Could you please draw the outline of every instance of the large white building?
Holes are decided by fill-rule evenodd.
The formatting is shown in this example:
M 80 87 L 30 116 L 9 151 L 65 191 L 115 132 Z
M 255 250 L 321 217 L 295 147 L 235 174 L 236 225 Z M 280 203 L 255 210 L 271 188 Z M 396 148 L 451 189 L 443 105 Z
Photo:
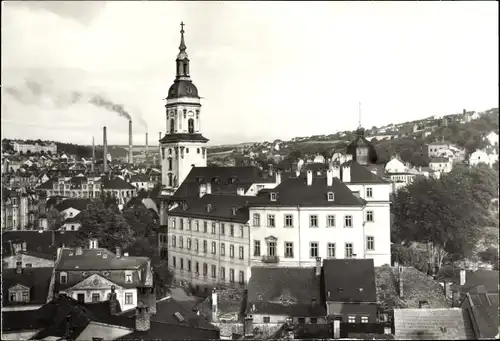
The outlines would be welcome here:
M 184 32 L 182 23 L 181 36 L 181 42 L 179 48 L 179 53 L 176 60 L 176 77 L 168 92 L 166 100 L 166 134 L 160 141 L 161 160 L 162 172 L 162 183 L 172 194 L 184 180 L 193 166 L 200 167 L 204 167 L 207 165 L 206 156 L 206 149 L 205 145 L 208 140 L 201 133 L 200 117 L 201 101 L 196 87 L 192 82 L 190 75 L 190 66 L 185 44 L 184 39 Z

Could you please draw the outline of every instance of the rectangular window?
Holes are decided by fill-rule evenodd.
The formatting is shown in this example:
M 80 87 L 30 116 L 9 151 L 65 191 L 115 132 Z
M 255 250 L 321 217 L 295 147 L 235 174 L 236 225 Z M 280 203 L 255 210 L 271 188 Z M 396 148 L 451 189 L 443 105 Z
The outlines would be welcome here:
M 22 302 L 26 302 L 25 303 L 29 302 L 29 293 L 27 291 L 23 291 L 22 294 Z
M 215 255 L 216 253 L 216 242 L 212 242 L 211 253 Z
M 353 244 L 351 243 L 345 243 L 345 258 L 351 258 L 353 254 Z
M 271 256 L 276 256 L 276 243 L 273 241 L 269 241 L 268 244 L 268 255 Z
M 361 316 L 361 323 L 368 323 L 369 319 L 368 316 Z
M 198 274 L 199 274 L 199 262 L 196 262 L 195 265 L 195 273 Z
M 186 244 L 188 250 L 192 249 L 191 248 L 191 239 L 189 238 L 187 238 L 187 244 L 186 242 L 187 246 Z
M 171 225 L 172 229 L 175 229 L 176 227 L 176 218 L 172 218 L 171 221 Z
M 176 268 L 176 258 L 174 255 L 172 258 L 172 264 L 173 268 Z
M 220 256 L 225 256 L 225 243 L 221 243 L 220 246 Z
M 188 260 L 187 267 L 188 265 L 187 270 L 189 272 L 191 272 L 192 268 L 192 264 L 191 260 Z
M 178 221 L 180 222 L 179 227 L 180 230 L 183 230 L 184 226 L 184 219 L 182 218 Z
M 366 244 L 366 249 L 370 251 L 373 251 L 375 249 L 374 244 L 374 236 L 367 236 L 366 239 L 367 237 Z
M 253 226 L 256 227 L 260 227 L 260 214 L 256 213 L 254 213 L 253 216 Z
M 234 258 L 234 245 L 230 245 L 230 258 Z
M 275 215 L 273 214 L 268 214 L 267 217 L 267 226 L 270 227 L 275 227 Z
M 244 238 L 244 225 L 240 225 L 240 229 L 239 227 L 240 233 L 240 238 Z
M 293 252 L 293 242 L 285 242 L 285 258 L 292 258 L 294 257 Z
M 199 242 L 196 238 L 195 243 L 195 247 L 194 248 L 197 253 L 199 250 Z
M 244 284 L 245 283 L 244 272 L 245 271 L 240 271 L 239 274 L 239 282 L 240 284 Z
M 126 273 L 125 275 L 125 279 L 126 283 L 132 283 L 132 274 L 130 273 Z
M 346 215 L 344 221 L 344 227 L 349 228 L 353 226 L 353 220 L 351 215 Z
M 366 197 L 368 198 L 372 198 L 373 196 L 373 189 L 369 187 L 367 188 L 366 189 Z
M 328 215 L 327 218 L 327 227 L 335 227 L 335 216 L 333 215 Z
M 230 224 L 230 236 L 233 237 L 234 237 L 234 225 L 232 224 Z
M 230 282 L 233 283 L 234 283 L 235 279 L 234 278 L 234 269 L 230 269 L 230 274 L 229 272 L 230 278 Z
M 211 268 L 211 274 L 212 278 L 216 278 L 216 265 L 212 265 Z
M 317 318 L 311 317 L 310 319 L 310 323 L 313 324 L 317 324 Z
M 225 225 L 224 223 L 220 223 L 220 230 L 219 228 L 220 232 L 220 235 L 225 235 Z
M 215 236 L 216 232 L 216 224 L 214 221 L 212 224 L 212 234 L 214 234 Z
M 245 247 L 241 246 L 239 248 L 239 259 L 242 260 L 244 259 L 244 248 Z
M 100 294 L 98 293 L 92 293 L 92 303 L 95 303 L 100 302 Z
M 191 231 L 192 229 L 192 223 L 191 219 L 188 219 L 188 222 L 187 227 L 188 231 Z
M 179 246 L 182 250 L 183 246 L 183 238 L 181 235 L 179 238 Z
M 373 222 L 374 220 L 374 216 L 373 211 L 367 211 L 366 214 L 366 221 L 369 222 Z
M 318 257 L 318 242 L 310 242 L 310 257 L 313 258 Z
M 184 268 L 184 259 L 182 258 L 180 258 L 180 269 L 183 270 Z
M 173 248 L 177 247 L 176 246 L 176 236 L 172 236 L 171 243 Z
M 328 243 L 327 246 L 327 257 L 330 258 L 335 258 L 335 243 Z
M 225 280 L 225 269 L 224 267 L 220 267 L 220 278 L 221 280 Z
M 290 214 L 288 214 L 284 216 L 284 227 L 293 227 L 293 216 Z
M 356 316 L 354 315 L 349 315 L 348 318 L 348 323 L 355 323 L 356 321 Z
M 206 253 L 207 253 L 207 242 L 205 239 L 203 242 L 203 252 Z
M 263 323 L 270 323 L 270 317 L 268 316 L 264 316 L 263 319 Z
M 203 276 L 207 276 L 208 272 L 208 266 L 205 262 L 203 265 Z
M 199 220 L 196 220 L 195 222 L 195 226 L 196 232 L 199 232 Z
M 260 257 L 261 255 L 261 247 L 260 240 L 254 240 L 254 257 Z
M 316 215 L 310 215 L 310 227 L 318 227 L 318 216 Z
M 133 294 L 131 293 L 125 293 L 125 304 L 130 305 L 134 304 L 133 303 Z
M 206 233 L 207 233 L 208 228 L 208 224 L 205 220 L 203 223 L 203 232 Z

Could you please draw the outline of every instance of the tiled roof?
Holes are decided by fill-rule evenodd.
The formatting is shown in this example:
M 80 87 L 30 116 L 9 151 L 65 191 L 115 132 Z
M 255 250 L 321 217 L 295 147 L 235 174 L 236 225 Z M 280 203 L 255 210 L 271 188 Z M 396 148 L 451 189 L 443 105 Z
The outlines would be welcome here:
M 102 186 L 104 189 L 121 190 L 135 190 L 136 188 L 132 185 L 124 180 L 118 177 L 117 177 L 110 179 L 106 177 L 102 177 Z
M 468 293 L 466 297 L 469 302 L 471 309 L 471 317 L 476 324 L 478 335 L 476 335 L 479 339 L 492 338 L 492 339 L 500 332 L 499 327 L 499 307 L 498 292 L 494 294 L 474 293 Z
M 401 340 L 409 340 L 413 339 L 426 340 L 468 340 L 475 339 L 471 321 L 467 312 L 459 308 L 443 308 L 439 309 L 395 309 L 394 314 L 395 334 L 395 338 Z
M 14 244 L 26 242 L 28 252 L 35 252 L 54 257 L 57 249 L 61 244 L 68 246 L 72 245 L 77 240 L 76 231 L 63 232 L 41 231 L 43 232 L 35 231 L 7 231 L 2 234 L 2 241 L 3 245 L 2 249 L 3 257 L 6 257 L 12 254 L 10 246 L 10 241 Z M 54 245 L 52 242 L 54 237 Z
M 158 142 L 163 143 L 184 142 L 202 142 L 204 143 L 210 141 L 206 138 L 201 134 L 200 134 L 199 134 L 177 133 L 179 134 L 167 134 Z
M 138 174 L 140 175 L 135 175 L 131 176 L 131 182 L 147 182 L 151 181 L 150 177 L 148 175 L 142 174 Z
M 18 284 L 30 288 L 30 300 L 29 304 L 45 304 L 48 296 L 51 277 L 53 272 L 53 268 L 23 268 L 22 273 L 18 274 L 16 269 L 3 269 L 2 274 L 3 284 L 2 282 L 3 305 L 6 306 L 21 305 L 25 303 L 10 302 L 8 289 Z
M 251 206 L 302 206 L 313 207 L 326 206 L 330 207 L 337 206 L 357 206 L 361 207 L 365 204 L 364 200 L 356 197 L 344 183 L 335 177 L 332 182 L 332 186 L 327 186 L 327 181 L 326 177 L 313 177 L 311 185 L 307 185 L 307 180 L 302 177 L 297 178 L 289 178 L 283 181 L 270 192 L 278 193 L 276 201 L 271 201 L 271 197 L 267 195 L 259 195 L 260 201 L 251 204 Z M 334 201 L 328 201 L 328 192 L 334 192 Z
M 340 169 L 343 173 L 343 167 L 350 166 L 351 179 L 350 183 L 388 183 L 380 177 L 372 173 L 370 169 L 356 162 L 351 160 L 344 163 Z
M 56 268 L 58 271 L 79 269 L 77 271 L 92 270 L 137 270 L 143 266 L 148 261 L 148 257 L 137 257 L 123 256 L 119 258 L 116 257 L 115 253 L 103 248 L 83 249 L 81 255 L 77 255 L 73 252 L 76 250 L 66 248 L 61 251 L 61 256 Z M 72 257 L 69 253 L 73 253 Z M 107 254 L 106 258 L 103 257 Z
M 375 271 L 373 259 L 325 259 L 323 262 L 324 282 L 325 298 L 327 301 L 340 302 L 377 302 L 375 278 Z
M 64 223 L 74 223 L 79 222 L 81 221 L 83 217 L 83 213 L 79 212 L 76 216 L 68 218 L 64 220 Z
M 474 271 L 466 271 L 466 283 L 462 286 L 460 291 L 465 293 L 478 286 L 484 285 L 488 293 L 498 293 L 499 279 L 499 270 L 478 270 Z
M 262 267 L 251 267 L 252 274 L 248 284 L 248 293 L 247 314 L 264 314 L 298 316 L 326 316 L 326 309 L 324 303 L 321 298 L 321 276 L 316 276 L 315 267 L 280 267 L 276 268 Z
M 187 200 L 186 205 L 180 205 L 169 212 L 169 215 L 185 217 L 194 217 L 210 219 L 220 219 L 226 221 L 231 221 L 245 223 L 249 221 L 248 205 L 253 202 L 261 201 L 259 197 L 231 195 L 222 195 L 206 194 L 202 197 L 193 197 Z M 211 208 L 209 213 L 206 206 L 210 204 Z M 236 208 L 235 213 L 233 216 L 233 208 Z
M 200 183 L 204 183 L 211 182 L 211 194 L 236 194 L 238 188 L 244 188 L 246 192 L 252 184 L 259 182 L 268 182 L 272 179 L 265 179 L 259 168 L 252 166 L 247 167 L 192 167 L 188 175 L 174 195 L 176 197 L 183 197 L 198 196 Z
M 449 162 L 449 159 L 442 157 L 434 157 L 430 159 L 429 163 L 444 163 Z
M 69 208 L 73 208 L 78 210 L 81 211 L 87 210 L 89 204 L 90 205 L 93 201 L 90 199 L 66 199 L 54 207 L 60 212 L 61 212 Z

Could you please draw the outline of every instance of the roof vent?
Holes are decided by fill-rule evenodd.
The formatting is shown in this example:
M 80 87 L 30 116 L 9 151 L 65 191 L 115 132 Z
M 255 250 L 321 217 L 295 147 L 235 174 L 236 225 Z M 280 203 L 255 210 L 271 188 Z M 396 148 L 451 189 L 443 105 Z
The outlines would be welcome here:
M 212 205 L 211 204 L 207 204 L 206 208 L 207 212 L 211 212 L 212 208 Z
M 183 317 L 181 313 L 177 312 L 176 312 L 173 314 L 180 323 L 184 323 L 185 322 L 185 318 Z
M 359 292 L 363 292 L 363 288 L 359 288 L 358 290 Z
M 342 288 L 338 288 L 337 290 L 338 292 L 342 292 L 345 290 Z

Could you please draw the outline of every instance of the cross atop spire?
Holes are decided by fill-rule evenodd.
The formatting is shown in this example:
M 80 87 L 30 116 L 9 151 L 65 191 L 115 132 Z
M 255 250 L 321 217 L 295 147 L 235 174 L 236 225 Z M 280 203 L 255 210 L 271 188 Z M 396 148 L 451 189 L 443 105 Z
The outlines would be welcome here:
M 358 128 L 361 128 L 361 102 L 358 102 Z
M 181 23 L 181 32 L 180 30 L 181 36 L 181 40 L 179 48 L 180 52 L 184 52 L 186 49 L 186 47 L 184 39 L 184 27 L 185 25 L 182 21 Z

